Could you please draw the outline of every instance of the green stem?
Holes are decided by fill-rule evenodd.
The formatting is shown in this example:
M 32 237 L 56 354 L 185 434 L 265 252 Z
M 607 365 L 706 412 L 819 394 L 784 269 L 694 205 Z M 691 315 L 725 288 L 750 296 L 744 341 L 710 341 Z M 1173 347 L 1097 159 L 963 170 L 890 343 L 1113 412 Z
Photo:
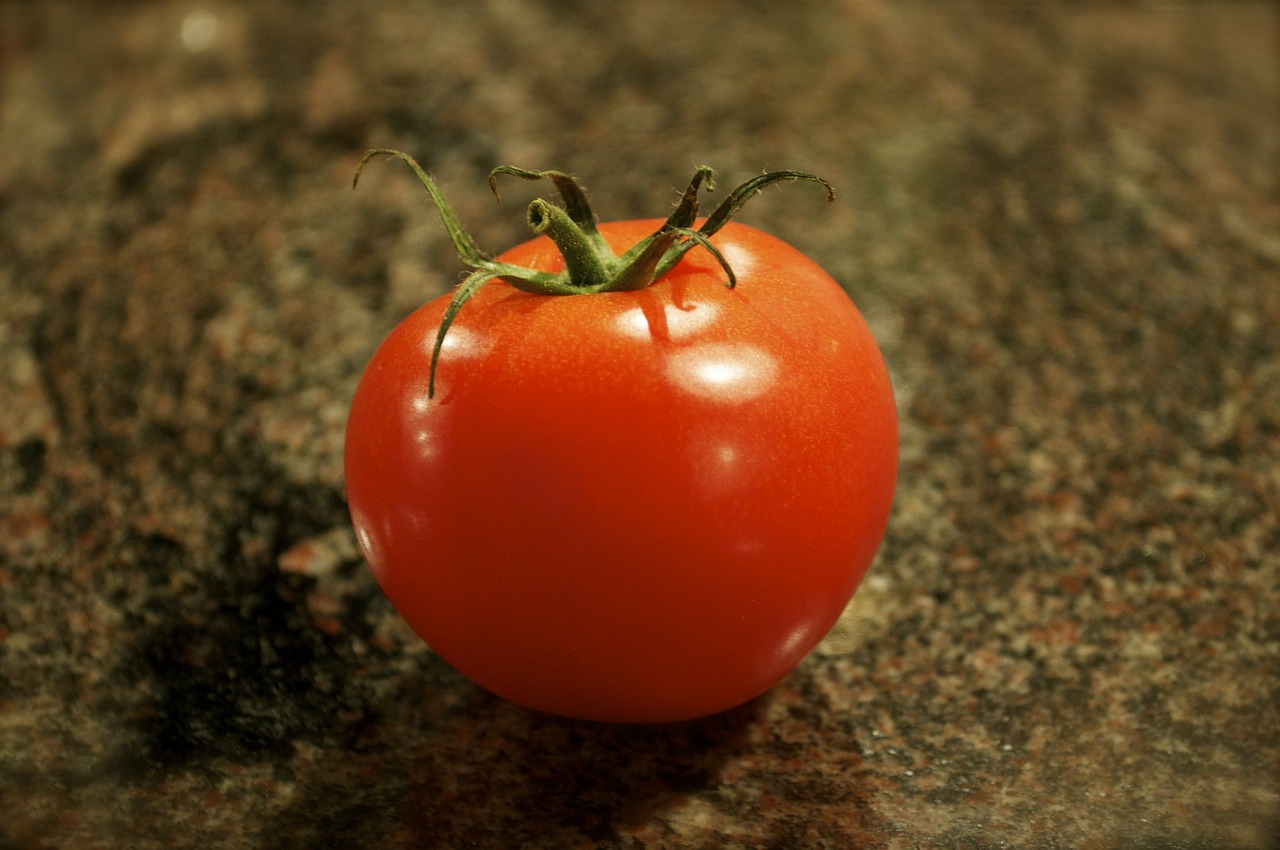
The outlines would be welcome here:
M 602 256 L 578 224 L 573 221 L 566 211 L 539 198 L 530 203 L 527 213 L 528 223 L 535 234 L 547 236 L 556 246 L 564 257 L 570 285 L 584 291 L 594 290 L 605 285 L 609 279 L 607 271 L 607 258 Z
M 381 155 L 396 157 L 407 163 L 414 172 L 428 193 L 441 218 L 457 252 L 464 262 L 474 267 L 483 265 L 488 259 L 467 232 L 435 183 L 416 161 L 409 154 L 393 149 L 373 149 L 366 152 L 356 167 L 352 183 L 354 189 L 367 162 L 376 156 Z
M 698 193 L 704 181 L 709 191 L 714 188 L 714 171 L 703 165 L 695 172 L 675 209 L 661 227 L 650 236 L 633 247 L 613 263 L 615 284 L 611 288 L 621 290 L 640 289 L 656 280 L 676 263 L 690 247 L 678 244 L 674 234 L 688 231 L 696 219 L 698 210 Z
M 477 271 L 464 280 L 455 291 L 445 311 L 433 345 L 429 369 L 428 399 L 434 397 L 438 363 L 447 332 L 461 308 L 483 284 L 495 277 L 491 272 Z
M 666 258 L 655 271 L 655 278 L 661 277 L 677 262 L 682 258 L 684 253 L 695 244 L 699 245 L 709 252 L 725 272 L 727 276 L 726 286 L 731 289 L 735 287 L 737 282 L 735 273 L 719 249 L 700 231 L 687 228 L 680 228 L 674 232 L 689 239 L 688 248 L 678 254 L 674 252 Z
M 497 179 L 497 175 L 509 175 L 528 180 L 550 179 L 561 196 L 565 210 L 571 220 L 578 225 L 597 250 L 607 254 L 611 254 L 597 228 L 597 219 L 589 204 L 584 190 L 573 177 L 558 171 L 534 171 L 508 166 L 500 166 L 491 170 L 488 180 L 492 193 L 500 200 Z
M 409 165 L 429 195 L 462 261 L 476 270 L 456 289 L 441 320 L 431 354 L 428 396 L 434 396 L 437 366 L 447 332 L 463 306 L 479 288 L 496 277 L 525 292 L 543 295 L 563 295 L 638 290 L 648 286 L 672 269 L 688 251 L 697 246 L 708 250 L 728 276 L 727 286 L 736 286 L 736 276 L 724 256 L 710 240 L 760 189 L 779 181 L 806 180 L 818 182 L 827 189 L 828 201 L 835 200 L 831 184 L 812 174 L 795 171 L 768 172 L 739 185 L 695 231 L 700 190 L 714 190 L 714 172 L 706 166 L 697 168 L 675 209 L 657 230 L 620 256 L 615 255 L 597 229 L 596 218 L 580 185 L 571 177 L 559 171 L 533 171 L 506 166 L 495 168 L 489 175 L 490 186 L 497 197 L 497 175 L 508 175 L 530 180 L 547 178 L 554 183 L 564 203 L 563 209 L 538 198 L 528 206 L 528 222 L 535 234 L 548 236 L 565 258 L 565 271 L 552 273 L 494 261 L 479 249 L 428 174 L 410 155 L 394 149 L 371 149 L 362 156 L 353 174 L 354 189 L 367 162 L 379 155 L 397 157 Z
M 806 180 L 820 183 L 826 188 L 828 203 L 835 200 L 834 190 L 829 182 L 813 174 L 795 171 L 777 171 L 763 174 L 746 182 L 735 188 L 707 219 L 699 230 L 708 237 L 712 236 L 738 212 L 747 201 L 767 186 L 780 181 Z
M 665 255 L 678 238 L 677 230 L 663 230 L 659 231 L 640 244 L 643 248 L 621 271 L 615 274 L 606 291 L 632 291 L 645 288 L 655 281 L 657 277 L 655 271 Z

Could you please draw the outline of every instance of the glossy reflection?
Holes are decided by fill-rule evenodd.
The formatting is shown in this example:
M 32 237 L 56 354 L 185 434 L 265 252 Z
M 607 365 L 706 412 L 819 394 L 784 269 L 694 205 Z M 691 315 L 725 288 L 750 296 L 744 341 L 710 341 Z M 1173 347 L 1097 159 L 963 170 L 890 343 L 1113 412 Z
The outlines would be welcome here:
M 752 460 L 749 451 L 735 444 L 730 435 L 713 434 L 704 440 L 694 441 L 691 445 L 692 461 L 698 473 L 698 481 L 702 489 L 710 495 L 721 495 L 739 486 L 748 476 L 748 469 Z
M 488 347 L 483 336 L 468 328 L 456 324 L 451 326 L 446 334 L 441 346 L 441 359 L 465 359 L 474 358 L 485 353 Z M 435 346 L 435 335 L 425 335 L 421 341 L 423 351 L 429 356 Z
M 688 339 L 712 324 L 720 313 L 719 307 L 711 304 L 695 303 L 681 306 L 671 304 L 649 307 L 636 307 L 621 313 L 616 318 L 616 328 L 626 336 L 643 339 L 654 338 L 675 341 Z
M 738 278 L 750 278 L 755 272 L 757 263 L 755 255 L 734 244 L 724 244 L 719 247 L 726 262 Z
M 672 353 L 667 368 L 669 378 L 679 388 L 703 399 L 729 404 L 737 404 L 751 400 L 763 394 L 775 381 L 779 371 L 775 358 L 764 350 L 746 343 L 705 343 Z

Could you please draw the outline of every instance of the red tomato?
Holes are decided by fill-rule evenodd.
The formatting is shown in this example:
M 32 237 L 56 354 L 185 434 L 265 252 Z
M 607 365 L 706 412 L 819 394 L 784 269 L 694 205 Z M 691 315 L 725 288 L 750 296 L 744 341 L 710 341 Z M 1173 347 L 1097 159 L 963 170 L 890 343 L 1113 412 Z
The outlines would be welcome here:
M 481 686 L 515 703 L 560 715 L 607 721 L 650 722 L 693 718 L 733 707 L 769 689 L 798 664 L 828 632 L 863 577 L 880 542 L 889 515 L 897 464 L 897 415 L 885 363 L 862 316 L 834 280 L 796 249 L 758 230 L 730 222 L 710 240 L 737 274 L 736 288 L 726 288 L 724 270 L 708 250 L 693 248 L 662 278 L 638 291 L 556 296 L 530 294 L 496 279 L 482 286 L 458 314 L 441 347 L 434 397 L 427 393 L 432 350 L 449 298 L 436 299 L 409 316 L 378 349 L 360 383 L 349 415 L 345 460 L 348 499 L 357 537 L 376 578 L 403 618 L 443 659 Z M 553 243 L 540 236 L 497 260 L 555 272 L 565 264 Z M 599 232 L 619 254 L 654 232 L 662 221 L 603 223 Z

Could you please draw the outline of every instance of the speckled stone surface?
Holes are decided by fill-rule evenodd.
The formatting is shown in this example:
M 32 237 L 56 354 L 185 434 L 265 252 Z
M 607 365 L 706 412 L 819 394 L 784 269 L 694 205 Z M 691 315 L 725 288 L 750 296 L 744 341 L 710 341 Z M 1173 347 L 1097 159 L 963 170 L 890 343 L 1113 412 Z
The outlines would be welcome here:
M 1280 11 L 1271 3 L 957 4 L 875 2 L 705 3 L 17 3 L 0 7 L 0 849 L 155 848 L 1270 848 L 1280 842 L 1280 76 Z M 842 625 L 802 667 L 764 698 L 720 716 L 670 727 L 603 726 L 536 715 L 484 694 L 437 659 L 400 622 L 359 560 L 343 502 L 341 447 L 346 408 L 365 359 L 400 318 L 453 283 L 461 266 L 409 174 L 383 166 L 352 193 L 350 171 L 367 146 L 401 146 L 431 167 L 482 245 L 497 250 L 525 237 L 519 203 L 493 204 L 482 177 L 496 163 L 573 170 L 610 217 L 660 214 L 696 164 L 709 163 L 730 183 L 767 167 L 815 170 L 838 185 L 840 202 L 825 206 L 787 190 L 754 202 L 742 217 L 803 247 L 845 284 L 878 333 L 895 378 L 903 425 L 900 489 L 881 557 Z

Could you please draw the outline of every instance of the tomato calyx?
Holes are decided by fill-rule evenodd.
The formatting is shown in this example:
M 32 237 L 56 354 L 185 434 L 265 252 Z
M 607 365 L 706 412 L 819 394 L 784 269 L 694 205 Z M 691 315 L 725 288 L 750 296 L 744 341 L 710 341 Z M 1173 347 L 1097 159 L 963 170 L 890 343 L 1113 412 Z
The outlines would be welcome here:
M 474 269 L 455 290 L 438 329 L 431 357 L 428 396 L 433 398 L 438 361 L 445 337 L 462 306 L 485 284 L 497 278 L 518 289 L 539 295 L 570 295 L 641 290 L 659 279 L 678 263 L 689 250 L 700 245 L 712 255 L 726 274 L 726 287 L 733 288 L 737 281 L 731 266 L 710 240 L 754 195 L 775 182 L 803 180 L 817 182 L 826 189 L 828 202 L 835 198 L 831 183 L 815 175 L 798 171 L 766 172 L 736 187 L 697 228 L 693 228 L 699 212 L 698 195 L 703 188 L 714 191 L 714 171 L 705 165 L 697 168 L 675 209 L 657 230 L 621 255 L 615 254 L 598 231 L 596 217 L 581 186 L 570 175 L 554 170 L 536 171 L 507 166 L 494 167 L 488 178 L 491 191 L 499 201 L 498 176 L 512 176 L 528 180 L 550 179 L 560 196 L 562 207 L 537 198 L 527 207 L 527 221 L 535 234 L 548 236 L 565 259 L 565 271 L 552 273 L 496 261 L 480 250 L 432 179 L 413 157 L 397 149 L 369 149 L 358 163 L 353 178 L 354 189 L 366 164 L 376 156 L 390 156 L 406 161 L 426 190 L 463 262 Z

